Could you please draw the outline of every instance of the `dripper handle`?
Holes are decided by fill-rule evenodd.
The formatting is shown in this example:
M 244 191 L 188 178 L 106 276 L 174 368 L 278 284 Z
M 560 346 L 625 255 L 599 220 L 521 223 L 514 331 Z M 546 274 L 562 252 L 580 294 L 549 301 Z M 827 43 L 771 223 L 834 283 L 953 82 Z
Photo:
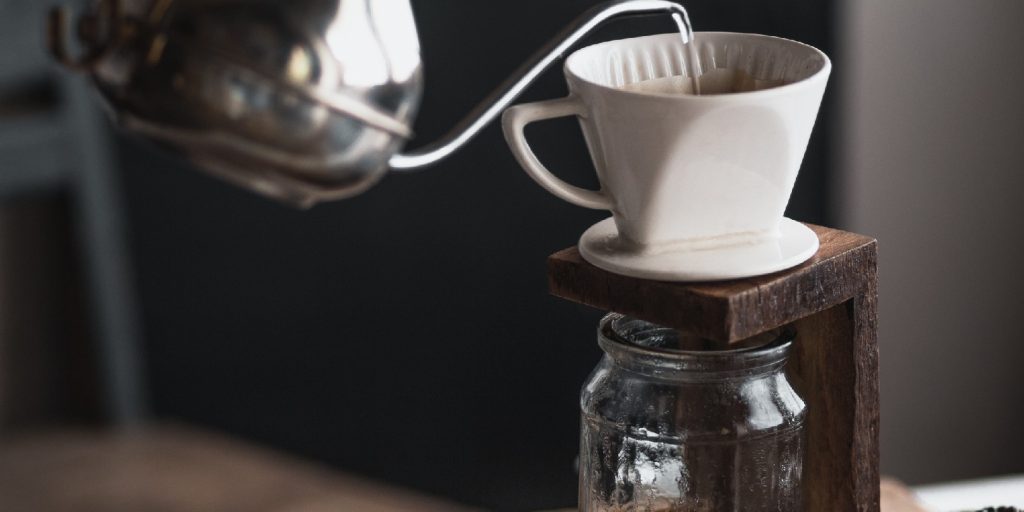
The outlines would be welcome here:
M 506 110 L 503 116 L 503 126 L 505 137 L 514 156 L 526 172 L 542 187 L 556 196 L 568 202 L 585 208 L 611 210 L 614 202 L 605 192 L 584 189 L 570 184 L 562 180 L 549 171 L 539 160 L 533 152 L 526 140 L 524 129 L 528 124 L 538 121 L 570 116 L 579 116 L 584 114 L 584 106 L 576 96 L 571 95 L 565 98 L 517 105 Z
M 392 169 L 402 171 L 420 169 L 436 163 L 450 155 L 466 144 L 516 100 L 539 76 L 583 38 L 611 19 L 624 16 L 670 14 L 681 29 L 688 43 L 692 38 L 692 29 L 686 9 L 679 3 L 666 0 L 611 0 L 586 11 L 521 66 L 439 141 L 434 142 L 412 152 L 394 155 L 389 162 Z

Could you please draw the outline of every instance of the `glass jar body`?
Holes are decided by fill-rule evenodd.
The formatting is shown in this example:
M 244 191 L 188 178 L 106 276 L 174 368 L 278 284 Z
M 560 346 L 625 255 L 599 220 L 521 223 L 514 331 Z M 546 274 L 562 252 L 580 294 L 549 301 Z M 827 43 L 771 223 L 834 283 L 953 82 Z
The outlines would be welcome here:
M 717 352 L 677 350 L 667 347 L 679 345 L 679 332 L 613 314 L 603 319 L 599 339 L 606 353 L 584 387 L 581 399 L 580 511 L 687 511 L 725 512 L 798 511 L 802 510 L 801 479 L 803 466 L 805 405 L 785 376 L 784 366 L 791 343 L 788 338 L 777 339 L 763 347 Z

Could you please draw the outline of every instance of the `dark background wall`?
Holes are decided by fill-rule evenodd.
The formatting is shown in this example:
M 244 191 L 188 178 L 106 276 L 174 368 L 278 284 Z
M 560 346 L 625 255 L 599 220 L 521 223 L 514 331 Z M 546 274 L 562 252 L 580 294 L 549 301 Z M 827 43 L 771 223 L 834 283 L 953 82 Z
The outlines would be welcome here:
M 600 314 L 547 296 L 543 261 L 548 254 L 573 243 L 586 227 L 608 215 L 564 204 L 537 187 L 516 165 L 494 125 L 464 151 L 425 173 L 390 176 L 366 195 L 300 212 L 242 192 L 188 169 L 187 165 L 136 140 L 121 140 L 122 168 L 141 300 L 152 405 L 157 415 L 206 425 L 353 471 L 492 509 L 523 510 L 575 504 L 578 389 L 599 356 L 593 333 Z M 427 91 L 412 147 L 439 136 L 533 51 L 594 0 L 522 0 L 516 1 L 414 0 L 427 72 Z M 832 2 L 787 0 L 764 2 L 702 0 L 687 2 L 696 29 L 756 32 L 795 38 L 832 52 Z M 832 108 L 827 99 L 790 208 L 791 216 L 802 221 L 829 222 L 827 146 Z M 535 127 L 530 133 L 543 160 L 572 182 L 592 187 L 596 183 L 575 122 L 566 120 Z M 601 30 L 600 40 L 672 30 L 669 20 L 625 20 Z M 549 72 L 524 100 L 551 98 L 566 94 L 560 71 Z

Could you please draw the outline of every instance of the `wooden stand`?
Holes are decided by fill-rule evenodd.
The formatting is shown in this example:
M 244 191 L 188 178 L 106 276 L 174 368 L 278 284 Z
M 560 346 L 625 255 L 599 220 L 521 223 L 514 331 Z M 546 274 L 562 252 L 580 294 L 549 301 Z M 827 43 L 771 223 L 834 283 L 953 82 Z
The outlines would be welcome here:
M 842 231 L 811 225 L 822 243 L 818 254 L 804 265 L 780 273 L 747 279 L 712 283 L 673 283 L 643 280 L 610 273 L 583 261 L 575 247 L 561 251 L 548 258 L 549 287 L 553 295 L 601 309 L 619 312 L 727 344 L 793 323 L 798 335 L 789 369 L 791 377 L 808 404 L 808 440 L 804 479 L 806 512 L 879 512 L 878 428 L 879 424 L 876 283 L 877 244 L 874 239 Z

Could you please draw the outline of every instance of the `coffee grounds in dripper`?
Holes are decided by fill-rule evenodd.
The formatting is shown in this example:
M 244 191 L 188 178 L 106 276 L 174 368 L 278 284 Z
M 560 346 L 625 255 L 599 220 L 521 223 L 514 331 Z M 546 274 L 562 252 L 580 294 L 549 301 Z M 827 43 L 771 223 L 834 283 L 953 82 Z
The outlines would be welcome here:
M 780 79 L 770 80 L 757 78 L 742 70 L 722 68 L 715 68 L 704 72 L 699 78 L 700 86 L 700 95 L 710 95 L 757 91 L 781 86 L 788 83 Z M 642 81 L 622 86 L 621 89 L 635 92 L 665 94 L 693 94 L 693 84 L 688 76 L 672 76 Z

